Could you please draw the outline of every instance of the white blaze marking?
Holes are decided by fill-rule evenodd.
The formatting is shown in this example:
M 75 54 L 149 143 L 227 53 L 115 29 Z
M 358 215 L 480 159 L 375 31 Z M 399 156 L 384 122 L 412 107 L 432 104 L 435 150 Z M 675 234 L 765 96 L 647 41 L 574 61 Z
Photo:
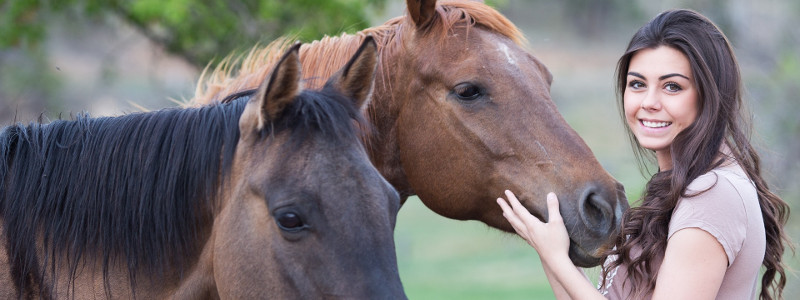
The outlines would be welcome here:
M 516 63 L 514 59 L 509 52 L 509 49 L 507 45 L 505 44 L 500 44 L 500 49 L 498 49 L 504 53 L 509 64 L 516 65 Z
M 545 147 L 537 140 L 535 142 L 543 151 L 546 157 L 548 163 L 553 164 L 552 160 L 549 155 L 549 154 Z

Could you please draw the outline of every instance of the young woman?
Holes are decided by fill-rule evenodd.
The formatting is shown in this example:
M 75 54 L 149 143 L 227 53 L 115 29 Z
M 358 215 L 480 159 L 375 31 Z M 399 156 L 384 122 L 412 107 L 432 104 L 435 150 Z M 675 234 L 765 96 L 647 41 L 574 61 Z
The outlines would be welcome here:
M 497 199 L 507 219 L 539 254 L 549 281 L 558 299 L 755 299 L 780 299 L 786 282 L 782 257 L 785 245 L 790 245 L 783 228 L 788 218 L 788 205 L 769 190 L 760 173 L 759 157 L 751 145 L 742 114 L 741 80 L 737 63 L 730 45 L 723 33 L 709 20 L 696 12 L 685 10 L 671 10 L 658 15 L 635 34 L 617 66 L 617 89 L 622 101 L 622 113 L 638 158 L 655 158 L 660 170 L 649 180 L 640 205 L 626 212 L 618 239 L 607 255 L 599 290 L 594 288 L 581 271 L 573 266 L 568 257 L 569 240 L 559 210 L 555 194 L 548 195 L 549 220 L 546 224 L 530 214 L 510 191 L 506 191 L 507 202 L 502 198 Z M 766 271 L 760 276 L 762 264 Z

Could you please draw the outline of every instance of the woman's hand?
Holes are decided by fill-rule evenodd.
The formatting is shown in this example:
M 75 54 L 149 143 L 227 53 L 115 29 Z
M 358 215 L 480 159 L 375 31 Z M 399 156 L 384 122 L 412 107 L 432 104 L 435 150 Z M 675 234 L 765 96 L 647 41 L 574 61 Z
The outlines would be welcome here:
M 503 215 L 513 227 L 517 233 L 527 241 L 538 252 L 541 259 L 546 264 L 565 257 L 568 259 L 569 237 L 561 215 L 559 209 L 558 199 L 554 193 L 547 194 L 547 203 L 549 219 L 547 223 L 541 221 L 530 213 L 518 200 L 514 194 L 506 189 L 505 194 L 508 199 L 508 203 L 502 198 L 498 198 L 497 202 L 503 210 Z
M 512 192 L 506 190 L 505 194 L 508 199 L 508 203 L 502 198 L 498 198 L 497 201 L 503 211 L 503 215 L 513 227 L 517 233 L 527 241 L 538 252 L 549 282 L 557 299 L 604 299 L 582 272 L 573 265 L 568 256 L 569 244 L 569 237 L 559 210 L 559 204 L 556 196 L 553 192 L 547 195 L 548 222 L 544 223 L 532 215 L 518 200 Z

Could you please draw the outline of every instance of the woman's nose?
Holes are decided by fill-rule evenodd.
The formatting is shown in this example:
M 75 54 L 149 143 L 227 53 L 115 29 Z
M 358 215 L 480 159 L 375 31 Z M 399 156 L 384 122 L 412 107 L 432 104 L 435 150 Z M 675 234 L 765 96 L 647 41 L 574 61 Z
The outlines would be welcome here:
M 658 94 L 656 91 L 650 90 L 651 91 L 647 91 L 643 98 L 641 102 L 641 108 L 647 110 L 659 110 L 661 107 L 660 99 Z

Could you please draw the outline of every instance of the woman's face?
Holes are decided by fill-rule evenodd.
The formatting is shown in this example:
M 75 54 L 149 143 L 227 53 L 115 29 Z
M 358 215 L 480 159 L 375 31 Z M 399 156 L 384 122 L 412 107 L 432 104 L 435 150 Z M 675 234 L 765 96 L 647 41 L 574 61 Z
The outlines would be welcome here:
M 627 74 L 627 82 L 623 97 L 624 108 L 627 123 L 641 146 L 647 149 L 655 150 L 658 158 L 667 153 L 669 157 L 669 147 L 677 134 L 693 123 L 697 117 L 699 109 L 698 92 L 696 88 L 688 59 L 683 53 L 673 48 L 665 46 L 660 46 L 656 48 L 639 50 L 633 56 L 630 62 Z

